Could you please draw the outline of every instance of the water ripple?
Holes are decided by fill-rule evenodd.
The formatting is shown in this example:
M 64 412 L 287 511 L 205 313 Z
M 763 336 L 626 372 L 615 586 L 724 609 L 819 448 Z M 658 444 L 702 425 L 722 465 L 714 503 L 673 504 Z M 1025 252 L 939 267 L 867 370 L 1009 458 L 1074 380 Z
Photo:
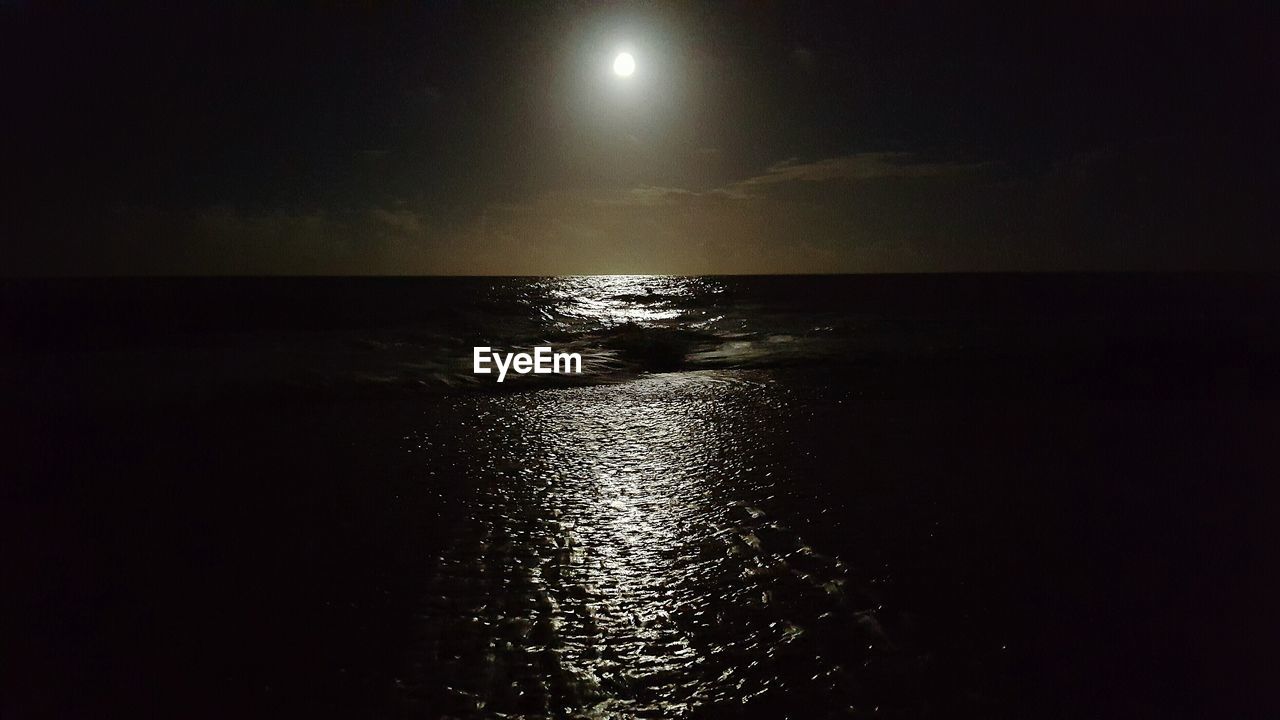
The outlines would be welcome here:
M 787 445 L 776 429 L 788 411 L 786 394 L 759 377 L 705 372 L 651 376 L 625 385 L 566 388 L 511 395 L 458 397 L 458 415 L 475 421 L 447 431 L 470 436 L 488 452 L 485 466 L 467 465 L 477 487 L 453 546 L 438 559 L 419 621 L 420 637 L 405 684 L 408 703 L 438 713 L 464 717 L 493 716 L 673 717 L 760 709 L 819 695 L 830 709 L 857 710 L 875 699 L 864 685 L 868 666 L 895 653 L 876 618 L 874 600 L 841 562 L 811 547 L 774 512 L 777 476 Z M 437 429 L 417 442 L 452 442 Z

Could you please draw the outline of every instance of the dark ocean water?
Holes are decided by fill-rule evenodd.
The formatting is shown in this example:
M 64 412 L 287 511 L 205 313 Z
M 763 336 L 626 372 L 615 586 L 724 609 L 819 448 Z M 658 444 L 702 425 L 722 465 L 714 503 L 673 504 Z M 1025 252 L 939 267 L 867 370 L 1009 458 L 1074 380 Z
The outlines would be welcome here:
M 1277 364 L 1280 282 L 1267 276 L 981 275 L 840 277 L 618 277 L 419 279 L 200 279 L 11 281 L 3 284 L 6 488 L 6 573 L 18 603 L 4 703 L 10 717 L 157 713 L 187 716 L 586 717 L 1264 717 L 1275 497 L 1280 406 Z M 470 366 L 473 345 L 519 350 L 543 344 L 584 356 L 583 375 L 473 376 Z
M 643 373 L 705 369 L 844 366 L 882 358 L 1149 352 L 1163 346 L 1210 353 L 1251 353 L 1275 343 L 1273 322 L 1280 292 L 1268 276 L 1091 275 L 959 275 L 955 276 L 786 276 L 760 277 L 591 276 L 555 278 L 347 278 L 10 281 L 3 286 L 3 328 L 16 348 L 51 353 L 60 360 L 78 352 L 97 366 L 119 363 L 120 373 L 144 372 L 111 383 L 119 391 L 191 390 L 197 386 L 324 388 L 392 386 L 423 391 L 493 387 L 493 378 L 472 375 L 472 347 L 483 345 L 511 352 L 544 345 L 584 355 L 586 371 L 581 377 L 512 376 L 514 383 L 591 384 L 625 380 Z

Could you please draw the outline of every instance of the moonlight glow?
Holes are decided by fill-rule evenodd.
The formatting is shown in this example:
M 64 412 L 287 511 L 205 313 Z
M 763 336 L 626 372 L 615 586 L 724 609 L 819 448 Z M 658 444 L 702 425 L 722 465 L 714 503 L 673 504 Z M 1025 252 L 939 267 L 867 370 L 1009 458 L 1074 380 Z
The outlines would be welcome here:
M 636 65 L 634 57 L 629 53 L 624 52 L 617 55 L 613 64 L 613 69 L 616 74 L 621 77 L 629 77 L 634 73 Z

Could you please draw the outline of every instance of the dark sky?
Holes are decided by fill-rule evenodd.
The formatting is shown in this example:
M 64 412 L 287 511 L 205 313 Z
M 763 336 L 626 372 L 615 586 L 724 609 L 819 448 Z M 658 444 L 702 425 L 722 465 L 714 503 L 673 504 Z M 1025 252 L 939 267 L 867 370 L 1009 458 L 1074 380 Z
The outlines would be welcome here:
M 1280 269 L 1276 214 L 1280 15 L 1270 3 L 896 3 L 324 3 L 314 6 L 183 2 L 110 8 L 18 2 L 0 4 L 0 53 L 3 57 L 2 160 L 8 177 L 0 256 L 6 274 L 487 274 L 1222 269 Z M 611 61 L 624 48 L 637 58 L 634 77 L 616 77 Z

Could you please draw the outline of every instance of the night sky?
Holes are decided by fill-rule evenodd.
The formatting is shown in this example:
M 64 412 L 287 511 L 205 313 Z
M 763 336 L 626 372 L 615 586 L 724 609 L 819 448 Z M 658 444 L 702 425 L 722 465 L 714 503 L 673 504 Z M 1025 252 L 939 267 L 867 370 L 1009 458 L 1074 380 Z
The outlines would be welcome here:
M 179 2 L 104 9 L 65 3 L 0 4 L 0 52 L 4 66 L 1 156 L 8 180 L 0 226 L 0 265 L 6 275 L 187 274 L 393 274 L 724 273 L 1280 269 L 1276 208 L 1280 16 L 1272 4 L 1097 3 L 988 5 L 956 3 L 323 3 L 316 6 Z M 622 50 L 634 54 L 636 74 L 619 78 L 611 65 Z

